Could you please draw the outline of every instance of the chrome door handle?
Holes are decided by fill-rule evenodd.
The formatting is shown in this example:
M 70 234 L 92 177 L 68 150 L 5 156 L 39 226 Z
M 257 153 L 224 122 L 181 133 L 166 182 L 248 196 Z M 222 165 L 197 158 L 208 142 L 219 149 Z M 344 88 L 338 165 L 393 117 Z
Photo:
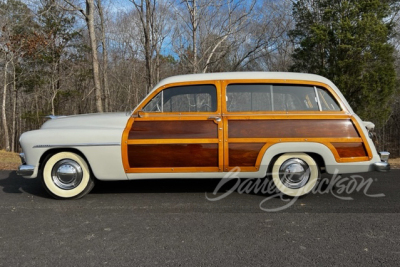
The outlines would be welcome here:
M 220 122 L 221 121 L 221 117 L 215 116 L 211 116 L 207 118 L 210 120 L 215 120 L 216 122 Z

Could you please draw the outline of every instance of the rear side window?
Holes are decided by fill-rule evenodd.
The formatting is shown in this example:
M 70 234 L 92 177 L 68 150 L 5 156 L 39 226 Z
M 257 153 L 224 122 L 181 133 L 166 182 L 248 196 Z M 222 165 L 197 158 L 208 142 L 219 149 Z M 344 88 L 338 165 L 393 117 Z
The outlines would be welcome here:
M 317 91 L 319 100 L 321 105 L 321 110 L 324 111 L 340 111 L 341 109 L 339 105 L 329 92 L 325 89 L 318 87 L 317 86 Z
M 193 85 L 189 86 L 183 86 L 171 87 L 166 89 L 162 91 L 151 100 L 143 109 L 143 111 L 150 112 L 215 112 L 217 109 L 217 96 L 216 87 L 213 85 Z
M 227 111 L 272 111 L 271 98 L 271 92 L 272 86 L 264 84 L 232 84 L 227 87 Z
M 227 86 L 227 110 L 232 112 L 239 111 L 318 111 L 319 109 L 314 87 L 313 86 L 293 85 L 271 84 L 232 84 Z

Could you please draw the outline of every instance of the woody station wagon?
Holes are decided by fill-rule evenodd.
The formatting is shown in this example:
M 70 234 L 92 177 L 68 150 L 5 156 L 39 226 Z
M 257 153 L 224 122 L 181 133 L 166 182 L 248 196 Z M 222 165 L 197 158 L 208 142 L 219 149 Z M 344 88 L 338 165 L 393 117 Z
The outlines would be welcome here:
M 82 197 L 93 188 L 95 179 L 104 180 L 121 180 L 175 178 L 224 178 L 234 169 L 236 177 L 251 178 L 262 178 L 270 175 L 277 188 L 286 195 L 297 196 L 309 193 L 316 184 L 321 172 L 342 174 L 347 173 L 390 170 L 388 151 L 377 153 L 372 139 L 373 123 L 362 121 L 353 111 L 341 93 L 331 81 L 318 75 L 294 73 L 250 72 L 195 74 L 172 77 L 162 80 L 134 110 L 131 114 L 121 113 L 92 114 L 61 117 L 45 122 L 40 129 L 24 133 L 20 138 L 22 163 L 17 173 L 27 178 L 41 177 L 46 190 L 55 198 L 65 199 Z

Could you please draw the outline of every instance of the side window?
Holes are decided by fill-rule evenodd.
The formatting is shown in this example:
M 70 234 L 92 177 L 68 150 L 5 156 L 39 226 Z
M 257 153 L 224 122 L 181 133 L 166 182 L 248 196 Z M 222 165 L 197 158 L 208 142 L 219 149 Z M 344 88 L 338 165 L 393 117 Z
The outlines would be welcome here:
M 213 85 L 192 85 L 190 86 L 180 86 L 168 88 L 162 91 L 156 96 L 145 106 L 143 110 L 147 112 L 215 112 L 217 109 L 217 96 L 216 87 Z
M 272 111 L 271 100 L 271 90 L 272 86 L 265 84 L 232 84 L 227 87 L 227 110 L 232 112 L 239 111 Z
M 143 109 L 143 111 L 148 112 L 161 112 L 162 110 L 162 94 L 161 92 L 159 93 L 149 101 Z
M 315 90 L 313 86 L 293 85 L 273 85 L 273 102 L 275 111 L 318 111 L 319 109 L 316 96 L 315 94 Z
M 227 88 L 227 110 L 231 112 L 240 111 L 318 111 L 319 109 L 314 87 L 313 86 L 270 84 L 230 84 Z
M 322 111 L 340 111 L 341 109 L 338 103 L 337 102 L 329 92 L 325 89 L 317 87 L 317 90 L 318 96 L 321 106 Z

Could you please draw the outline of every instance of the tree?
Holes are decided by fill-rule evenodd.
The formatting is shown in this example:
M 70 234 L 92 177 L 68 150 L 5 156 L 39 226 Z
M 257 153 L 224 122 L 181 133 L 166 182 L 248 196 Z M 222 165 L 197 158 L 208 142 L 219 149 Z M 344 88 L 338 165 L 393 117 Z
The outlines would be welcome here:
M 392 34 L 391 10 L 390 1 L 368 0 L 351 1 L 347 0 L 336 1 L 322 0 L 318 1 L 312 0 L 301 0 L 294 3 L 293 14 L 296 24 L 291 34 L 298 46 L 294 52 L 292 70 L 319 74 L 331 79 L 341 90 L 357 114 L 364 119 L 371 119 L 378 123 L 383 122 L 388 116 L 390 112 L 389 103 L 394 92 L 396 75 L 394 68 L 393 46 L 389 41 Z
M 38 46 L 42 45 L 44 41 L 43 37 L 35 31 L 36 25 L 33 19 L 33 14 L 27 5 L 17 0 L 11 0 L 6 2 L 0 2 L 0 30 L 0 65 L 4 66 L 3 73 L 3 92 L 1 108 L 2 112 L 2 124 L 4 132 L 4 146 L 7 151 L 11 150 L 14 151 L 15 145 L 15 138 L 16 132 L 15 127 L 17 98 L 16 75 L 16 67 L 24 57 L 34 54 L 37 50 Z M 12 116 L 11 139 L 11 147 L 10 140 L 9 127 L 7 117 L 7 93 L 9 85 L 12 85 Z
M 100 21 L 101 38 L 102 50 L 102 61 L 103 65 L 102 69 L 103 87 L 104 104 L 105 110 L 106 112 L 110 111 L 109 106 L 109 102 L 110 94 L 108 82 L 108 49 L 106 43 L 106 31 L 104 11 L 102 4 L 102 0 L 96 0 L 96 6 L 98 10 Z
M 87 26 L 89 34 L 90 43 L 92 59 L 92 67 L 94 86 L 96 98 L 96 106 L 97 112 L 103 112 L 102 93 L 100 80 L 99 63 L 97 51 L 97 40 L 95 31 L 94 14 L 95 9 L 94 0 L 86 0 L 86 9 L 84 10 L 70 1 L 66 0 L 64 1 L 69 5 L 75 10 L 80 12 L 85 19 Z
M 135 8 L 133 15 L 139 18 L 137 25 L 140 30 L 140 41 L 145 59 L 146 79 L 146 86 L 147 84 L 146 92 L 148 92 L 152 89 L 154 82 L 158 82 L 160 78 L 159 70 L 160 68 L 159 64 L 160 60 L 160 51 L 164 41 L 169 32 L 166 21 L 169 12 L 168 8 L 170 4 L 166 1 L 146 0 L 130 0 L 133 4 Z
M 245 29 L 255 5 L 255 1 L 237 0 L 186 0 L 178 2 L 175 12 L 177 23 L 175 34 L 173 38 L 176 52 L 179 55 L 181 62 L 188 62 L 186 69 L 191 69 L 192 73 L 200 72 L 204 73 L 208 71 L 211 65 L 227 56 L 227 52 L 233 43 L 228 39 L 233 38 Z M 220 49 L 223 44 L 227 46 Z

